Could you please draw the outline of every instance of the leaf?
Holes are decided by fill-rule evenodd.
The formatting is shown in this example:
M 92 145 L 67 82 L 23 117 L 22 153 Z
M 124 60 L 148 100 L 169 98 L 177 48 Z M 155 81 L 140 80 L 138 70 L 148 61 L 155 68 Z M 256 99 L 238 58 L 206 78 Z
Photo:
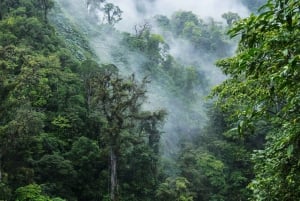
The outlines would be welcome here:
M 284 49 L 282 52 L 284 56 L 288 56 L 289 51 L 287 50 L 289 49 Z
M 294 146 L 293 145 L 289 145 L 289 147 L 287 149 L 287 157 L 290 158 L 291 158 L 292 154 L 294 150 Z

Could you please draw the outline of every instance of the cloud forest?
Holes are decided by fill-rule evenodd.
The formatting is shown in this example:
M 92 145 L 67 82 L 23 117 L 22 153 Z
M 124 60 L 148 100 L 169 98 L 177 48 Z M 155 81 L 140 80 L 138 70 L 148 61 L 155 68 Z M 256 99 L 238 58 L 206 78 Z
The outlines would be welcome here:
M 296 201 L 300 199 L 300 3 L 296 0 L 236 0 L 226 1 L 184 0 L 0 0 L 0 201 Z

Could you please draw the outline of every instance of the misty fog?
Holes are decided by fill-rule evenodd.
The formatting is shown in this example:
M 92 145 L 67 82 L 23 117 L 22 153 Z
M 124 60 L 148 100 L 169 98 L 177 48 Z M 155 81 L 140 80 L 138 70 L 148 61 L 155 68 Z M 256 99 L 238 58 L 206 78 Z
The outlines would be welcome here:
M 195 53 L 191 43 L 183 39 L 179 39 L 169 34 L 165 34 L 156 25 L 152 20 L 155 15 L 163 15 L 170 17 L 177 11 L 191 11 L 202 19 L 207 20 L 211 19 L 226 24 L 221 15 L 229 11 L 238 13 L 242 17 L 249 15 L 247 8 L 241 4 L 240 0 L 230 0 L 226 1 L 212 0 L 208 1 L 204 0 L 187 0 L 183 1 L 163 0 L 112 0 L 108 1 L 120 7 L 122 11 L 122 20 L 115 25 L 116 29 L 120 31 L 119 33 L 104 29 L 97 29 L 97 22 L 88 20 L 90 17 L 87 6 L 85 1 L 79 0 L 57 0 L 70 19 L 75 25 L 79 29 L 85 34 L 91 46 L 95 52 L 101 63 L 114 63 L 125 76 L 134 72 L 139 79 L 148 75 L 143 72 L 141 72 L 139 68 L 146 59 L 143 55 L 129 50 L 120 44 L 122 40 L 121 32 L 127 32 L 134 34 L 134 27 L 139 24 L 150 23 L 152 32 L 162 34 L 169 47 L 169 53 L 180 62 L 187 66 L 196 64 L 200 74 L 204 73 L 209 86 L 211 87 L 223 81 L 225 77 L 214 65 L 215 60 L 219 58 L 213 55 L 208 58 Z M 185 103 L 169 92 L 167 88 L 158 80 L 152 79 L 151 83 L 148 87 L 148 100 L 144 107 L 146 109 L 167 109 L 168 115 L 164 128 L 163 141 L 162 146 L 166 152 L 176 153 L 176 149 L 179 139 L 184 138 L 190 138 L 194 131 L 200 129 L 204 124 L 206 120 L 205 108 L 207 92 L 205 92 L 200 89 L 197 93 L 197 99 L 189 108 L 195 112 L 194 116 L 187 113 Z M 235 49 L 235 44 L 232 42 L 232 47 L 227 50 L 229 54 L 233 54 Z M 193 121 L 193 126 L 188 123 Z M 181 136 L 183 132 L 186 136 Z
M 123 16 L 124 20 L 120 22 L 117 26 L 120 30 L 127 31 L 132 31 L 133 26 L 138 23 L 150 18 L 156 15 L 163 15 L 170 16 L 176 11 L 182 10 L 183 11 L 191 11 L 196 14 L 201 18 L 212 17 L 217 20 L 222 21 L 221 15 L 229 11 L 237 13 L 242 17 L 248 16 L 249 12 L 245 6 L 243 6 L 239 0 L 227 0 L 223 1 L 217 0 L 211 0 L 207 1 L 203 0 L 176 0 L 178 1 L 170 0 L 112 0 L 110 1 L 117 5 L 124 11 Z

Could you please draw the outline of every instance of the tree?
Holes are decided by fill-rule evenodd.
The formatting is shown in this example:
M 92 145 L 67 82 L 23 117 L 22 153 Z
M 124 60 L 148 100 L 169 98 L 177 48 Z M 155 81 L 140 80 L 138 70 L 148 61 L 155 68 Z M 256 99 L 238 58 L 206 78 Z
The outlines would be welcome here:
M 222 58 L 229 55 L 227 50 L 230 46 L 229 42 L 223 31 L 228 27 L 224 27 L 223 24 L 211 18 L 208 20 L 204 20 L 200 18 L 196 15 L 191 12 L 179 11 L 174 13 L 170 20 L 165 16 L 156 16 L 155 21 L 159 27 L 164 30 L 163 36 L 167 38 L 171 35 L 183 42 L 187 43 L 193 53 L 198 55 L 201 59 L 215 60 L 215 58 Z M 199 66 L 202 65 L 199 59 L 190 61 L 192 59 L 185 59 L 188 57 L 180 58 L 187 65 L 195 65 L 196 62 Z
M 75 193 L 78 200 L 97 200 L 100 196 L 105 194 L 107 183 L 101 184 L 106 181 L 101 176 L 101 172 L 107 172 L 107 164 L 102 162 L 108 160 L 105 154 L 103 149 L 100 149 L 98 143 L 86 137 L 82 136 L 73 142 L 71 150 L 66 154 L 66 158 L 70 160 L 76 172 L 74 179 L 72 182 L 72 189 Z M 69 183 L 71 183 L 71 178 L 69 177 L 67 181 Z M 101 190 L 98 188 L 101 187 Z
M 1 20 L 5 17 L 16 8 L 20 6 L 21 2 L 17 0 L 2 0 L 0 3 L 0 20 Z
M 54 2 L 51 0 L 29 0 L 25 1 L 15 0 L 2 0 L 0 3 L 0 11 L 1 9 L 0 16 L 0 20 L 7 16 L 11 13 L 18 14 L 25 14 L 29 17 L 34 17 L 32 16 L 38 17 L 44 19 L 45 22 L 47 22 L 47 15 L 50 9 L 54 6 Z
M 145 99 L 145 92 L 146 94 L 145 85 L 149 82 L 145 78 L 139 86 L 134 76 L 134 75 L 126 79 L 120 77 L 117 72 L 113 72 L 108 69 L 104 69 L 101 73 L 97 73 L 93 75 L 88 83 L 95 88 L 92 103 L 94 110 L 100 117 L 102 138 L 108 146 L 110 154 L 110 167 L 111 171 L 110 176 L 111 189 L 110 190 L 110 196 L 112 201 L 118 200 L 118 178 L 117 174 L 118 170 L 118 159 L 121 154 L 121 148 L 124 143 L 139 143 L 142 139 L 140 135 L 138 137 L 136 128 L 141 120 L 151 117 L 152 114 L 149 115 L 141 114 L 141 107 Z
M 59 53 L 64 44 L 56 37 L 52 28 L 47 24 L 43 17 L 45 12 L 47 13 L 51 7 L 51 1 L 21 0 L 1 1 L 1 10 L 2 18 L 0 22 L 1 35 L 0 44 L 0 106 L 1 110 L 0 117 L 0 199 L 11 200 L 19 195 L 17 189 L 33 183 L 43 177 L 42 183 L 47 185 L 51 178 L 40 171 L 39 166 L 51 164 L 59 165 L 69 167 L 61 153 L 64 149 L 68 150 L 68 144 L 72 139 L 70 134 L 80 134 L 79 128 L 72 125 L 78 114 L 82 115 L 84 112 L 80 111 L 77 103 L 80 92 L 76 90 L 82 86 L 77 75 L 73 74 L 70 66 L 75 67 L 76 62 L 64 53 L 64 61 Z M 69 142 L 62 142 L 61 130 L 67 130 Z M 53 180 L 54 185 L 59 184 L 62 177 Z M 61 172 L 71 170 L 66 168 L 56 169 Z M 24 191 L 23 195 L 31 195 L 30 191 Z M 23 200 L 30 200 L 24 196 Z M 69 57 L 69 63 L 65 63 Z
M 120 8 L 111 3 L 107 3 L 103 6 L 105 7 L 102 9 L 104 13 L 104 22 L 106 22 L 111 25 L 113 25 L 120 21 L 121 19 L 122 21 L 121 13 L 122 15 L 122 12 Z
M 164 183 L 161 183 L 157 191 L 156 195 L 159 201 L 193 201 L 193 197 L 191 193 L 188 188 L 189 183 L 187 179 L 183 177 L 178 177 L 174 178 L 167 178 Z
M 135 32 L 136 37 L 139 38 L 143 37 L 144 36 L 148 33 L 150 33 L 151 29 L 151 25 L 147 22 L 145 22 L 145 23 L 137 25 L 134 26 Z
M 241 35 L 237 56 L 219 61 L 218 64 L 221 68 L 229 77 L 224 83 L 217 87 L 214 91 L 219 98 L 218 102 L 225 111 L 233 110 L 234 112 L 231 118 L 236 121 L 236 127 L 230 130 L 238 135 L 249 135 L 259 132 L 256 124 L 261 123 L 270 126 L 266 139 L 267 141 L 264 149 L 254 152 L 253 160 L 255 164 L 254 168 L 255 174 L 255 178 L 249 186 L 253 192 L 253 200 L 296 200 L 300 197 L 299 182 L 299 159 L 298 155 L 300 151 L 299 140 L 299 107 L 300 103 L 299 94 L 299 83 L 300 77 L 299 70 L 300 58 L 299 39 L 300 32 L 299 28 L 300 24 L 300 2 L 292 0 L 288 1 L 284 0 L 270 0 L 261 9 L 262 13 L 257 16 L 253 15 L 243 20 L 233 27 L 230 32 L 231 36 Z
M 194 193 L 194 199 L 198 201 L 203 200 L 211 200 L 215 197 L 222 197 L 226 186 L 225 183 L 225 168 L 224 163 L 206 150 L 201 147 L 196 147 L 188 143 L 186 143 L 182 149 L 178 159 L 178 163 L 181 171 L 181 176 L 187 179 L 190 183 L 189 188 L 190 192 Z
M 200 24 L 201 22 L 198 17 L 198 16 L 194 14 L 190 11 L 189 12 L 185 11 L 179 11 L 174 13 L 171 19 L 172 21 L 172 28 L 176 36 L 177 36 L 181 35 L 183 30 L 186 25 L 186 23 L 194 24 L 196 26 Z
M 41 187 L 42 186 L 40 186 L 36 184 L 31 184 L 26 186 L 18 188 L 16 191 L 16 201 L 53 201 L 64 201 L 63 199 L 59 198 L 55 198 L 51 199 L 51 198 L 43 194 Z
M 240 20 L 240 16 L 236 13 L 231 12 L 227 12 L 227 13 L 222 14 L 222 19 L 223 17 L 226 21 L 228 25 L 229 26 L 230 26 L 235 22 L 239 20 Z
M 15 170 L 15 173 L 22 169 L 22 160 L 9 162 L 6 158 L 12 154 L 11 158 L 17 158 L 24 153 L 17 153 L 18 148 L 23 144 L 24 147 L 33 136 L 39 134 L 43 129 L 44 125 L 43 121 L 45 117 L 43 113 L 35 111 L 34 109 L 27 105 L 24 106 L 16 109 L 14 114 L 15 118 L 13 118 L 3 126 L 1 124 L 0 129 L 0 176 L 1 174 L 0 183 L 2 180 L 2 169 L 7 170 L 8 169 Z M 28 173 L 29 177 L 24 180 L 28 181 L 32 181 L 32 175 Z M 18 163 L 20 166 L 16 167 Z M 21 183 L 24 181 L 17 181 Z M 16 174 L 15 177 L 19 177 Z M 9 175 L 10 177 L 13 175 Z
M 43 17 L 45 21 L 46 23 L 47 21 L 47 16 L 50 9 L 54 6 L 54 2 L 51 0 L 39 0 L 39 5 L 43 12 Z
M 96 20 L 102 20 L 102 23 L 106 23 L 110 25 L 113 25 L 122 20 L 121 14 L 122 16 L 122 10 L 117 6 L 112 3 L 105 2 L 107 1 L 105 0 L 88 0 L 87 3 L 87 7 L 90 12 L 98 19 Z M 102 13 L 102 19 L 100 19 L 99 14 L 98 12 Z

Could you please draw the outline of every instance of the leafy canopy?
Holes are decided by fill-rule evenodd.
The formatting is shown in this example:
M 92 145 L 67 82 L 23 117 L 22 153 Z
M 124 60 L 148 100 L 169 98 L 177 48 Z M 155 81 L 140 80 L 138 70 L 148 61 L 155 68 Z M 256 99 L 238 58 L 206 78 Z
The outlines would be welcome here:
M 257 16 L 253 15 L 241 21 L 228 32 L 233 37 L 240 34 L 241 38 L 237 54 L 233 57 L 221 60 L 217 64 L 229 78 L 219 86 L 214 89 L 214 94 L 219 97 L 218 102 L 225 111 L 233 111 L 231 118 L 237 122 L 236 127 L 231 130 L 231 135 L 238 135 L 249 134 L 259 132 L 260 127 L 257 125 L 262 123 L 270 126 L 267 136 L 267 142 L 264 150 L 256 152 L 253 157 L 255 164 L 255 169 L 256 177 L 250 185 L 254 195 L 253 200 L 294 200 L 299 198 L 299 180 L 298 176 L 300 171 L 298 154 L 300 150 L 299 141 L 299 131 L 300 133 L 299 118 L 300 94 L 299 87 L 300 73 L 299 75 L 300 57 L 299 41 L 300 31 L 300 2 L 295 0 L 270 0 L 261 9 L 261 13 Z

